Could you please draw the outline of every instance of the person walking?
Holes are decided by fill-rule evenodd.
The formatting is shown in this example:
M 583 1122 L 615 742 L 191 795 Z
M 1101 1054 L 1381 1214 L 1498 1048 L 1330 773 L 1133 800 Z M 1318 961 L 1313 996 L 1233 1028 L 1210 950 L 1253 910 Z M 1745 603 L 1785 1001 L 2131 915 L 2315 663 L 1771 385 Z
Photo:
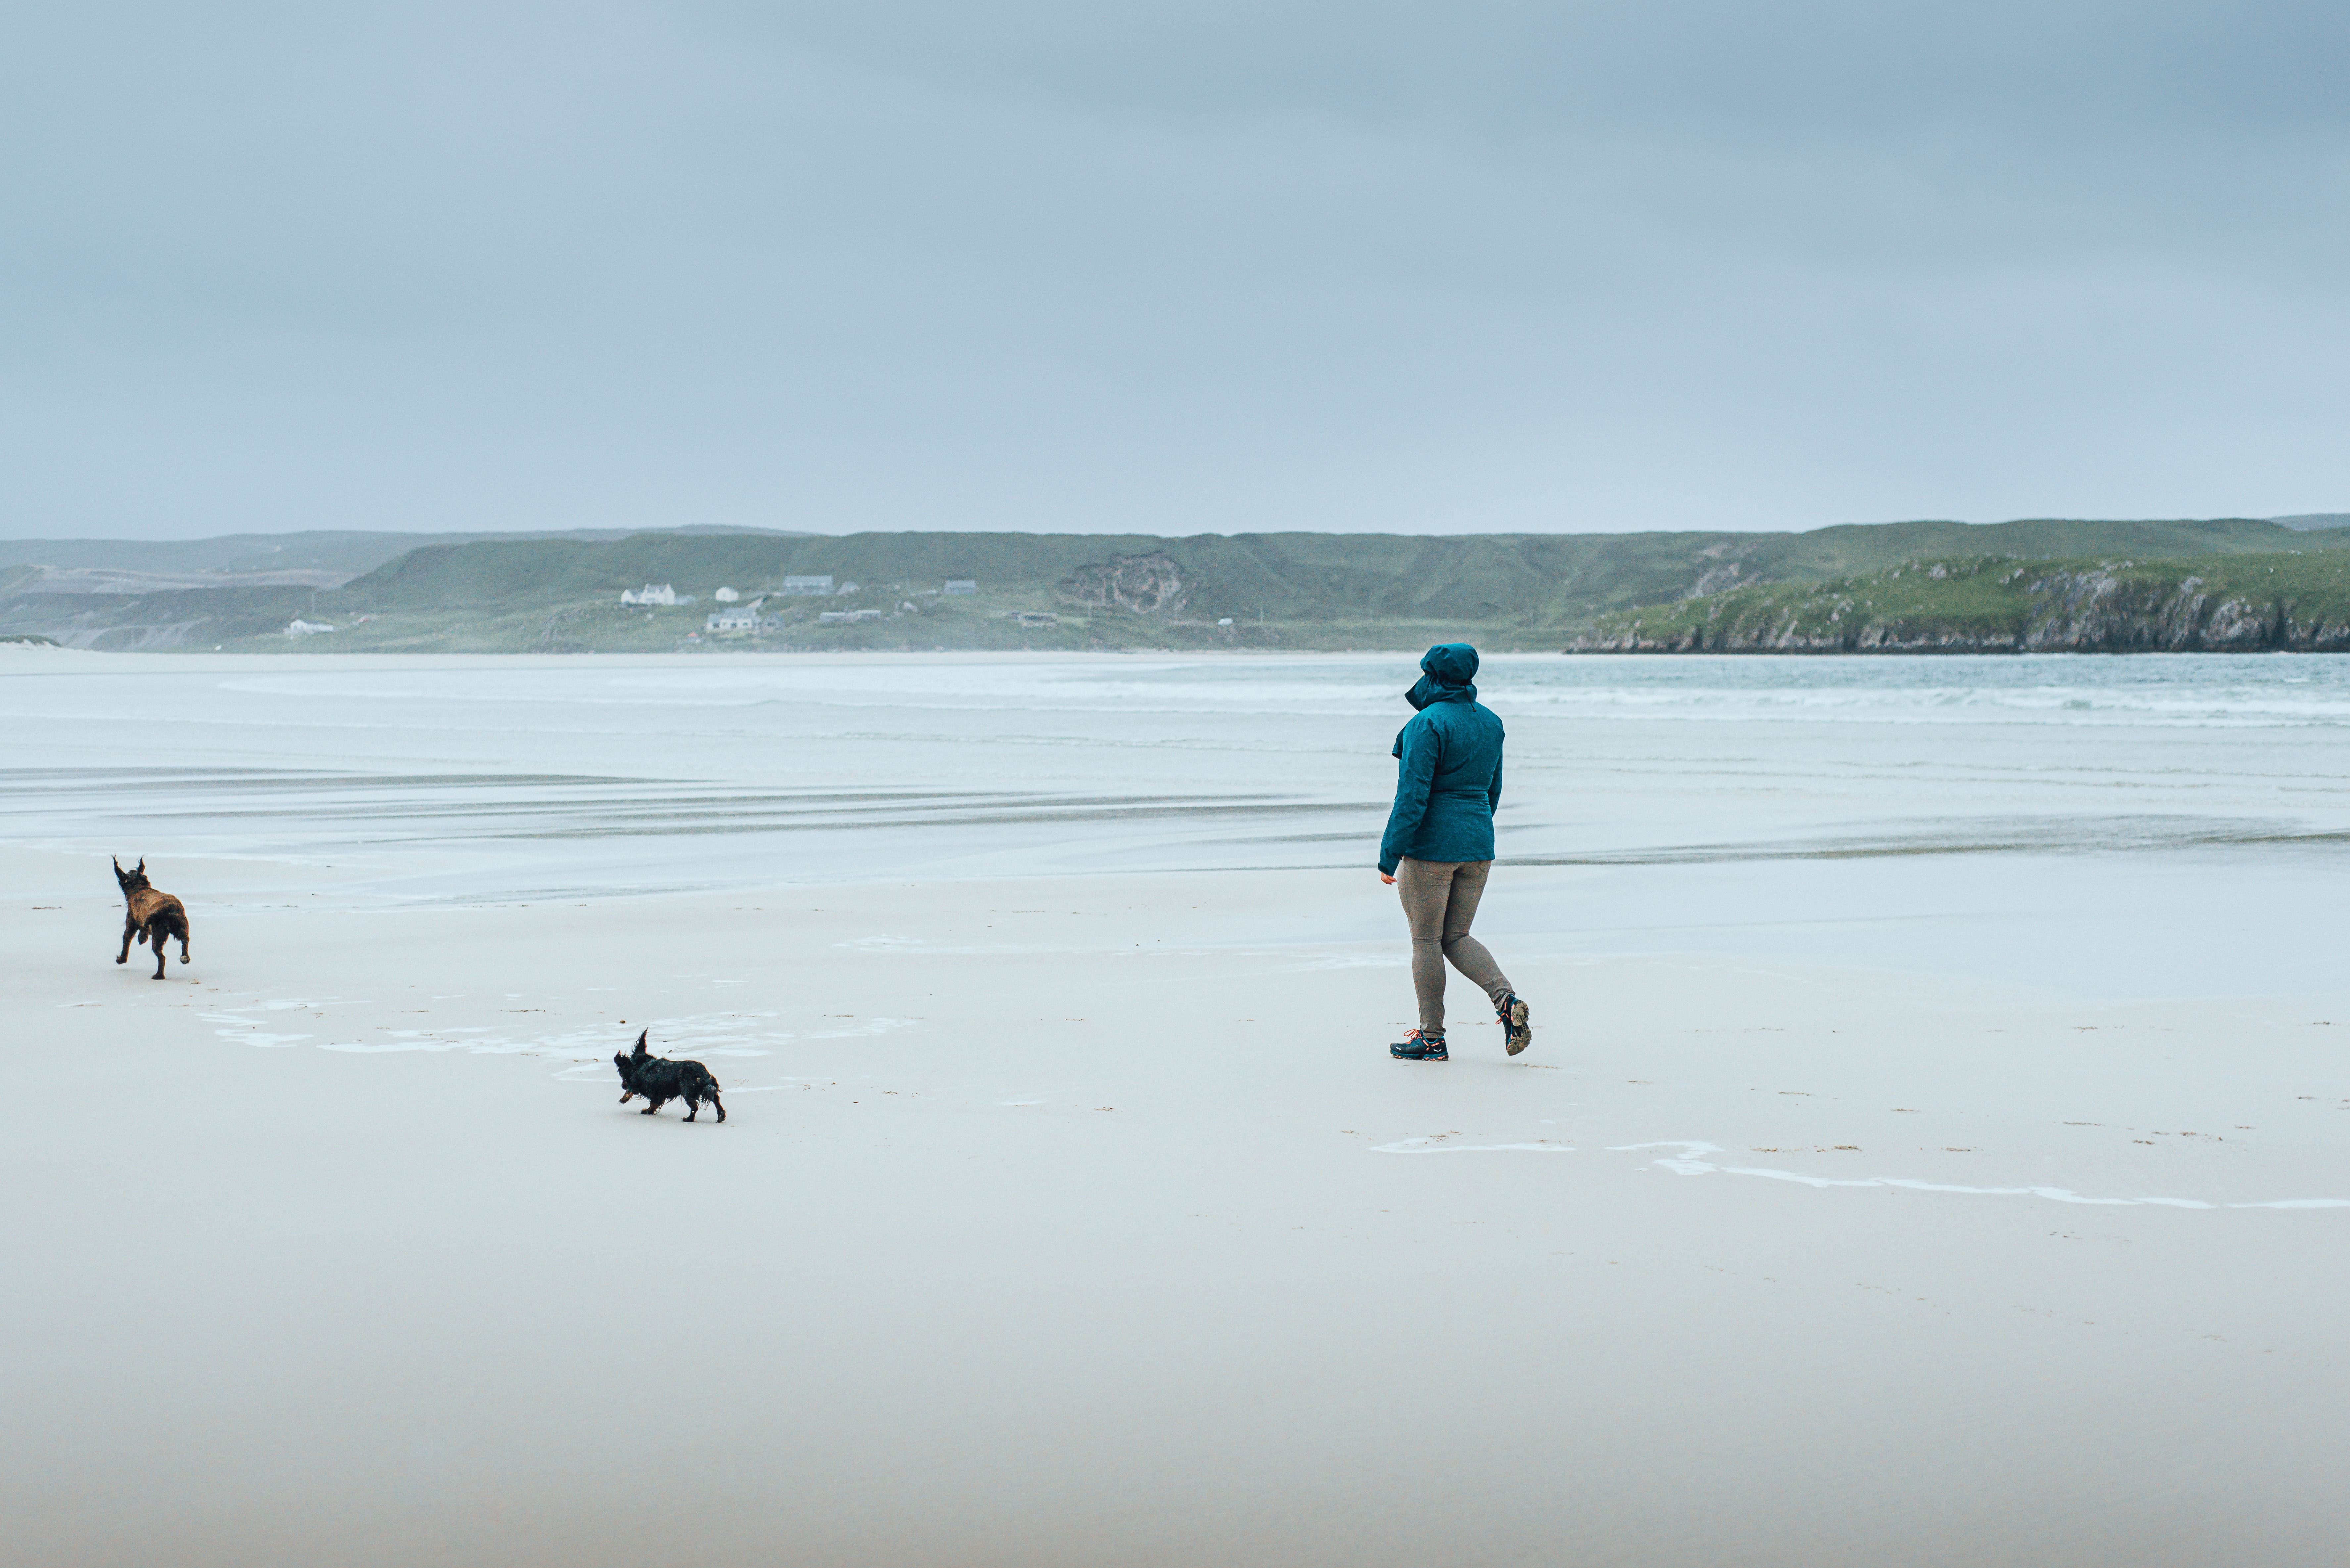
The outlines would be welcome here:
M 1528 1010 L 1484 946 L 1469 933 L 1494 856 L 1492 814 L 1501 797 L 1504 729 L 1497 716 L 1476 701 L 1477 650 L 1468 644 L 1433 646 L 1420 660 L 1421 677 L 1405 695 L 1417 714 L 1399 732 L 1392 754 L 1399 760 L 1399 783 L 1378 861 L 1382 883 L 1398 886 L 1411 940 L 1411 969 L 1420 1024 L 1389 1047 L 1393 1057 L 1422 1061 L 1448 1061 L 1443 1002 L 1447 961 L 1484 991 L 1504 1028 L 1506 1052 L 1513 1057 L 1526 1049 L 1532 1038 Z

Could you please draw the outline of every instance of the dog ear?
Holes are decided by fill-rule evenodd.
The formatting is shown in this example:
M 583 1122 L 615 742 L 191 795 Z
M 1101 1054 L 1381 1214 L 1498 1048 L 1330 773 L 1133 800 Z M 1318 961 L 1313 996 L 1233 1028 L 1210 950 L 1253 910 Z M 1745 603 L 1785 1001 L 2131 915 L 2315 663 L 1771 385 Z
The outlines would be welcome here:
M 144 868 L 143 855 L 134 868 L 134 874 L 139 874 L 143 873 Z
M 649 1034 L 649 1027 L 641 1033 L 636 1044 L 636 1052 L 644 1053 L 647 1048 L 647 1038 Z

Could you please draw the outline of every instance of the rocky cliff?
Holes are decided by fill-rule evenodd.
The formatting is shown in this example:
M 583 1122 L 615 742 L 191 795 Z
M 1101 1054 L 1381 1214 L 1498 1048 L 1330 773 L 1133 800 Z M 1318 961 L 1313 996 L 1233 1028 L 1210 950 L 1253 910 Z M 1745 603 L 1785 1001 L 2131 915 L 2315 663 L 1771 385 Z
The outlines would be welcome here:
M 1162 552 L 1139 556 L 1114 556 L 1107 563 L 1083 566 L 1063 581 L 1059 589 L 1074 603 L 1094 608 L 1124 608 L 1139 614 L 1176 618 L 1188 606 L 1188 592 L 1179 563 Z
M 2001 556 L 1908 562 L 1873 576 L 1814 583 L 1752 586 L 1605 616 L 1567 651 L 1711 652 L 2350 651 L 2350 565 L 2329 554 L 2288 553 L 2145 561 L 2089 560 L 2017 562 Z

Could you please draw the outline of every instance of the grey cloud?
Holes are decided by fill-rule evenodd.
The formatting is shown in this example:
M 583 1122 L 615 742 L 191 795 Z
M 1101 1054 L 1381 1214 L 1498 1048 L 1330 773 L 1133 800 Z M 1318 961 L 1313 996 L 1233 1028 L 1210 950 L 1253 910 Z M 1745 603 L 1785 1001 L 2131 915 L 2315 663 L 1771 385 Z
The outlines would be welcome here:
M 2321 5 L 858 5 L 503 7 L 63 7 L 0 23 L 0 198 L 14 216 L 0 237 L 0 525 L 16 533 L 736 522 L 808 527 L 1486 529 L 1795 525 L 1872 516 L 2290 512 L 2340 504 L 2350 163 L 2350 19 Z

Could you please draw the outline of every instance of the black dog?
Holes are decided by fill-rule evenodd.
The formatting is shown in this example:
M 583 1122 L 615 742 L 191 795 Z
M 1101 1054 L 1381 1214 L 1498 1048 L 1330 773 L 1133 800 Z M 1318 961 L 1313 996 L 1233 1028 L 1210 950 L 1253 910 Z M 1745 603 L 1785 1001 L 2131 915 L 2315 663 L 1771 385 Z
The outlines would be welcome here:
M 669 1099 L 682 1097 L 690 1107 L 685 1122 L 694 1121 L 702 1101 L 706 1098 L 716 1107 L 718 1123 L 727 1119 L 717 1081 L 702 1064 L 692 1061 L 677 1061 L 649 1055 L 647 1049 L 649 1029 L 641 1033 L 631 1054 L 615 1055 L 623 1087 L 620 1104 L 640 1095 L 650 1102 L 641 1115 L 655 1115 Z
M 152 979 L 165 979 L 164 944 L 168 937 L 176 936 L 181 945 L 181 962 L 189 963 L 189 921 L 180 898 L 153 888 L 144 872 L 143 856 L 134 869 L 126 872 L 115 858 L 114 870 L 127 904 L 126 921 L 118 964 L 126 964 L 133 940 L 151 946 L 158 965 Z

